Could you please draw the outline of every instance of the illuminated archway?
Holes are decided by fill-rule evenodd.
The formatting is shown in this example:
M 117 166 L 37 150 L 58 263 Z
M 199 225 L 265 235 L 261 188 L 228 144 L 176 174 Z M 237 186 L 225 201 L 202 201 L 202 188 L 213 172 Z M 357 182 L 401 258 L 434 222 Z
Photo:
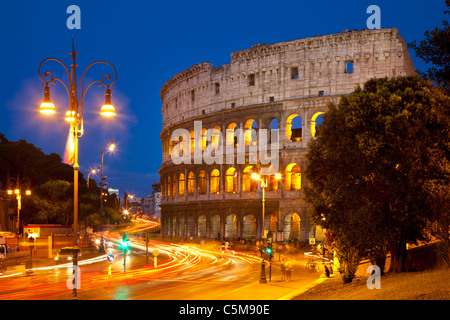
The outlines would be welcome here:
M 302 121 L 301 117 L 297 114 L 292 114 L 287 118 L 286 123 L 286 138 L 287 140 L 296 141 L 301 141 L 302 139 Z
M 184 173 L 180 173 L 178 183 L 178 192 L 180 196 L 183 196 L 185 193 L 185 177 Z
M 325 112 L 316 112 L 311 119 L 311 136 L 314 137 L 316 136 L 318 124 L 321 124 L 321 119 L 320 119 L 324 113 Z
M 195 177 L 193 172 L 189 172 L 188 177 L 188 195 L 193 195 L 195 192 Z
M 254 179 L 251 178 L 251 174 L 253 169 L 253 166 L 248 166 L 243 170 L 242 181 L 242 191 L 245 192 L 255 192 L 257 189 L 258 181 Z
M 211 172 L 210 177 L 210 193 L 213 194 L 219 194 L 220 186 L 220 173 L 218 169 L 215 169 Z
M 301 188 L 301 171 L 299 165 L 295 163 L 291 163 L 286 167 L 285 172 L 285 190 L 288 191 L 299 191 Z
M 236 193 L 237 191 L 237 172 L 235 168 L 233 167 L 231 167 L 227 169 L 225 176 L 225 192 L 230 193 Z

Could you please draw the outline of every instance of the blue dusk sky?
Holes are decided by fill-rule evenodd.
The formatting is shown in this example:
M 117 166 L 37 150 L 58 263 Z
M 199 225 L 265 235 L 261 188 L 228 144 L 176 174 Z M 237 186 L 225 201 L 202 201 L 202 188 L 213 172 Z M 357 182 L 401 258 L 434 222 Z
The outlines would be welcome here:
M 158 170 L 161 164 L 161 142 L 159 137 L 162 125 L 160 89 L 171 77 L 195 64 L 206 61 L 218 66 L 229 63 L 232 52 L 246 49 L 257 43 L 273 43 L 326 34 L 338 33 L 344 30 L 364 29 L 369 15 L 365 12 L 371 4 L 381 8 L 381 28 L 396 27 L 407 43 L 424 38 L 424 32 L 442 25 L 445 0 L 404 0 L 284 1 L 244 1 L 179 1 L 57 0 L 39 1 L 7 0 L 2 2 L 0 24 L 0 132 L 13 141 L 24 139 L 42 149 L 46 154 L 58 152 L 63 158 L 69 127 L 62 117 L 68 108 L 68 97 L 62 84 L 51 85 L 51 94 L 58 113 L 52 117 L 43 117 L 38 110 L 43 97 L 42 83 L 38 74 L 39 65 L 45 58 L 59 58 L 70 68 L 73 35 L 77 57 L 79 82 L 82 73 L 90 63 L 101 60 L 111 62 L 117 70 L 118 76 L 112 97 L 117 113 L 116 118 L 105 120 L 98 115 L 104 100 L 104 89 L 94 85 L 87 91 L 84 109 L 84 134 L 79 141 L 79 169 L 87 176 L 89 169 L 100 165 L 100 152 L 108 140 L 113 139 L 117 144 L 117 152 L 104 155 L 104 174 L 108 177 L 109 187 L 119 189 L 121 197 L 125 191 L 140 197 L 151 194 L 151 185 L 159 179 Z M 81 10 L 81 29 L 69 29 L 66 23 L 71 14 L 66 12 L 69 5 L 77 5 Z M 86 81 L 92 81 L 110 70 L 96 65 L 86 73 Z M 46 69 L 63 78 L 64 70 L 56 63 L 48 63 Z M 416 69 L 424 71 L 427 67 L 410 50 Z

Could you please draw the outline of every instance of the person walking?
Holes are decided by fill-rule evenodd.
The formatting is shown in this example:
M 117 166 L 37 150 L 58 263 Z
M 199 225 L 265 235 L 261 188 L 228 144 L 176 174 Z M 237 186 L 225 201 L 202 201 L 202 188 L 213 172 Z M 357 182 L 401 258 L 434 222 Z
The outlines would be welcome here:
M 281 264 L 280 263 L 281 275 L 281 281 L 286 281 L 286 271 L 285 260 L 283 257 Z
M 291 275 L 293 267 L 293 263 L 289 260 L 285 263 L 286 277 L 287 281 L 291 281 Z

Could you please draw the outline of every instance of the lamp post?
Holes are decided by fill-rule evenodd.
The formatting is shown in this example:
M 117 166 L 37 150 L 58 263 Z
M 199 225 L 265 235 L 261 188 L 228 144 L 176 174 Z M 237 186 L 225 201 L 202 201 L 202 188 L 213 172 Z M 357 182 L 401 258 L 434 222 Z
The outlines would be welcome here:
M 7 182 L 8 186 L 7 195 L 11 195 L 15 194 L 17 201 L 17 220 L 16 224 L 17 246 L 17 251 L 20 251 L 19 247 L 20 227 L 20 217 L 21 203 L 22 191 L 24 191 L 27 196 L 31 195 L 30 186 L 31 188 L 31 182 L 28 178 L 24 178 L 20 179 L 19 173 L 17 178 L 9 178 Z
M 263 284 L 266 284 L 267 282 L 265 274 L 265 267 L 264 248 L 266 247 L 266 243 L 265 220 L 265 190 L 268 186 L 267 182 L 266 180 L 268 176 L 267 175 L 265 180 L 262 175 L 258 173 L 254 172 L 251 173 L 251 178 L 260 182 L 261 187 L 262 191 L 262 217 L 261 222 L 262 220 L 261 242 L 262 242 L 261 249 L 262 262 L 261 263 L 261 276 L 259 282 Z M 275 179 L 278 179 L 277 180 L 281 179 L 281 174 L 277 173 L 275 175 Z
M 88 174 L 87 179 L 87 186 L 89 189 L 89 183 L 90 175 L 93 174 L 95 175 L 97 171 L 96 169 L 92 169 Z
M 54 114 L 56 110 L 50 98 L 50 89 L 49 84 L 56 85 L 57 81 L 63 85 L 69 97 L 69 109 L 66 113 L 65 120 L 70 123 L 70 133 L 72 136 L 74 148 L 73 153 L 74 185 L 74 257 L 73 262 L 75 274 L 77 265 L 78 223 L 78 174 L 79 170 L 78 157 L 78 139 L 84 134 L 83 115 L 84 99 L 87 91 L 93 84 L 97 83 L 99 87 L 105 86 L 105 103 L 102 107 L 100 113 L 102 116 L 111 117 L 115 115 L 115 109 L 111 102 L 111 89 L 117 78 L 117 72 L 113 65 L 105 61 L 97 61 L 90 64 L 84 71 L 81 78 L 81 90 L 78 91 L 76 63 L 76 57 L 77 53 L 74 48 L 74 40 L 72 37 L 72 52 L 70 53 L 72 57 L 72 62 L 70 72 L 64 63 L 57 59 L 53 58 L 48 58 L 42 61 L 39 67 L 39 75 L 43 84 L 44 92 L 44 100 L 40 107 L 40 113 L 47 115 Z M 112 79 L 111 75 L 105 74 L 98 80 L 93 81 L 84 88 L 84 78 L 88 70 L 93 66 L 99 64 L 107 64 L 114 70 L 114 78 Z M 69 80 L 69 85 L 67 85 L 59 78 L 54 77 L 53 73 L 49 71 L 41 72 L 42 65 L 49 61 L 54 61 L 59 63 L 65 71 Z M 73 297 L 76 298 L 76 278 L 74 275 Z
M 101 161 L 100 172 L 101 176 L 100 187 L 101 188 L 100 193 L 100 215 L 101 221 L 100 219 L 101 225 L 101 238 L 100 251 L 104 252 L 103 237 L 103 218 L 104 214 L 103 207 L 103 187 L 107 185 L 108 183 L 103 181 L 108 177 L 104 176 L 103 175 L 103 164 L 104 154 L 105 150 L 113 151 L 115 146 L 113 141 L 109 141 L 105 144 L 104 148 L 101 151 Z

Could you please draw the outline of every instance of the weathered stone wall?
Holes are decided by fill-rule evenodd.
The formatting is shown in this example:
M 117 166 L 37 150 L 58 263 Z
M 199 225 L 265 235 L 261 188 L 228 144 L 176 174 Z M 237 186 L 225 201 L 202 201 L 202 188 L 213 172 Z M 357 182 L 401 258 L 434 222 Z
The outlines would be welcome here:
M 361 85 L 370 78 L 389 77 L 414 74 L 415 70 L 404 41 L 395 28 L 388 29 L 353 31 L 271 44 L 263 44 L 231 54 L 231 63 L 214 68 L 211 63 L 204 62 L 194 66 L 176 75 L 163 85 L 161 92 L 163 121 L 163 129 L 169 126 L 190 118 L 229 109 L 268 102 L 272 99 L 276 101 L 313 97 L 318 96 L 320 90 L 326 96 L 347 94 L 353 91 L 356 85 Z M 346 63 L 353 61 L 353 73 L 346 73 Z M 292 79 L 294 70 L 298 70 L 298 78 Z M 254 85 L 249 85 L 253 81 Z

